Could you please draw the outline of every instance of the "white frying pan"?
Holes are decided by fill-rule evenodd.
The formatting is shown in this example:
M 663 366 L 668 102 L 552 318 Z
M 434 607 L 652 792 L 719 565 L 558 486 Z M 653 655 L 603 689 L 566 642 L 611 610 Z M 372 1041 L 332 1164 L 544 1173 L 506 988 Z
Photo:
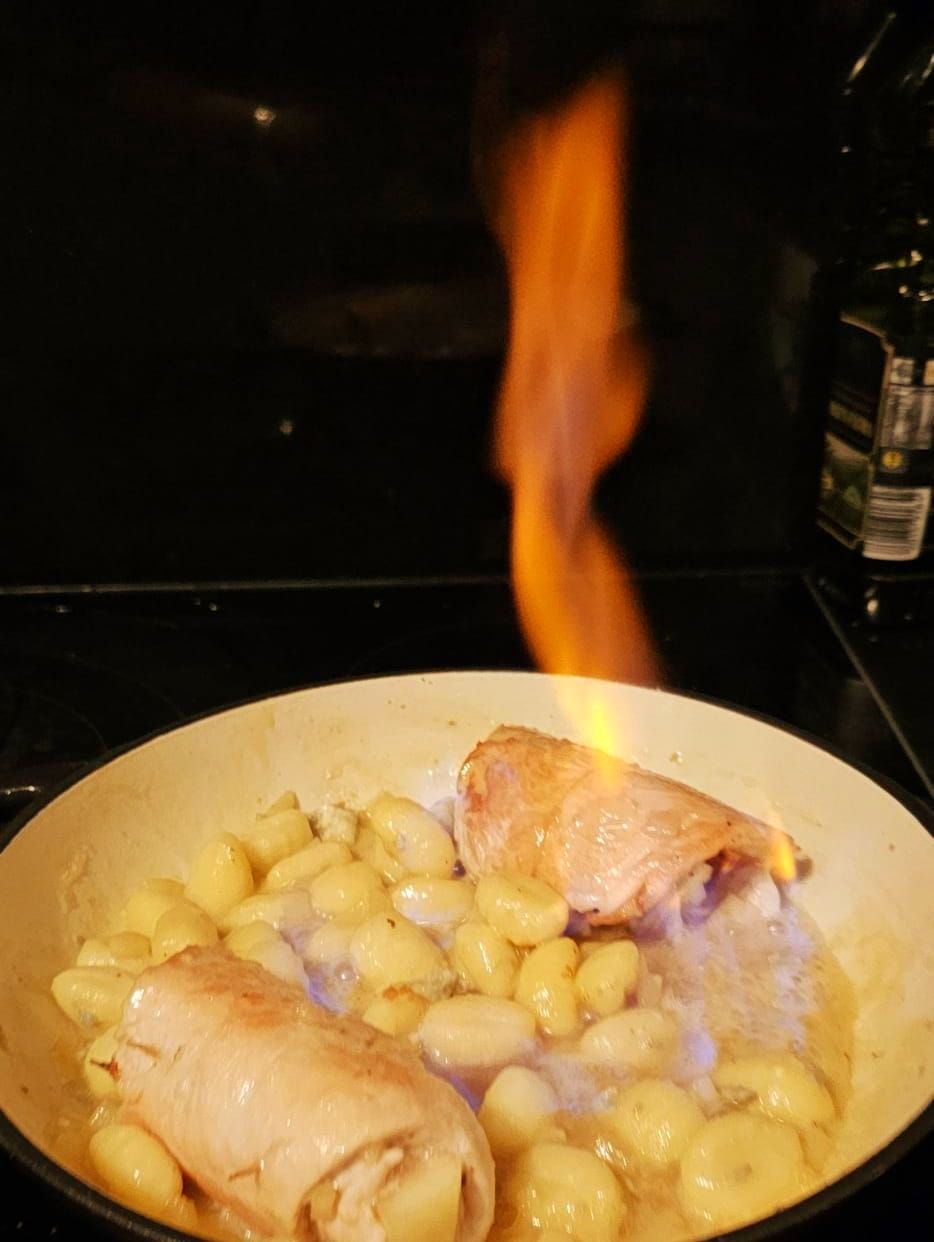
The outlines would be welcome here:
M 148 876 L 180 874 L 200 842 L 221 831 L 237 831 L 284 788 L 294 788 L 305 807 L 342 797 L 359 804 L 384 788 L 429 802 L 452 792 L 459 763 L 477 741 L 500 723 L 522 724 L 585 741 L 574 721 L 562 708 L 569 688 L 586 701 L 599 697 L 621 729 L 619 753 L 786 828 L 814 861 L 813 873 L 801 885 L 796 899 L 815 918 L 854 982 L 860 1004 L 851 1101 L 823 1191 L 779 1215 L 734 1235 L 750 1239 L 775 1233 L 851 1192 L 893 1162 L 934 1122 L 934 844 L 925 812 L 823 749 L 780 728 L 706 702 L 641 688 L 524 673 L 469 672 L 388 678 L 325 686 L 249 704 L 173 730 L 124 753 L 68 787 L 6 835 L 0 861 L 0 1137 L 10 1151 L 49 1184 L 127 1236 L 162 1240 L 184 1236 L 135 1215 L 87 1186 L 83 1161 L 87 1109 L 73 1057 L 77 1037 L 48 994 L 50 977 L 72 962 L 82 939 L 104 926 L 132 889 Z

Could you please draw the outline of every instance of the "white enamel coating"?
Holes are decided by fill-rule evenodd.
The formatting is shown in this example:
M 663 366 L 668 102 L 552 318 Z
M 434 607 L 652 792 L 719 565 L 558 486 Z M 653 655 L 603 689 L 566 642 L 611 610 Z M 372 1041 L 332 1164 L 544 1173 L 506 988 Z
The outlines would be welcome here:
M 180 875 L 198 844 L 220 831 L 243 829 L 258 808 L 287 788 L 295 789 L 305 807 L 340 798 L 360 803 L 384 788 L 430 802 L 452 792 L 458 765 L 475 743 L 499 723 L 523 724 L 584 741 L 596 706 L 613 725 L 616 752 L 787 828 L 814 861 L 813 874 L 799 886 L 797 899 L 815 918 L 852 977 L 860 1002 L 851 1106 L 829 1173 L 832 1180 L 876 1153 L 925 1109 L 934 1087 L 934 841 L 907 808 L 867 777 L 822 750 L 775 727 L 700 701 L 623 685 L 518 673 L 467 673 L 385 678 L 310 689 L 248 705 L 190 724 L 128 752 L 74 785 L 42 809 L 0 854 L 0 1108 L 33 1144 L 81 1176 L 84 1139 L 79 1120 L 87 1112 L 72 1060 L 77 1038 L 48 995 L 49 978 L 72 961 L 82 938 L 101 928 L 135 885 L 150 875 Z

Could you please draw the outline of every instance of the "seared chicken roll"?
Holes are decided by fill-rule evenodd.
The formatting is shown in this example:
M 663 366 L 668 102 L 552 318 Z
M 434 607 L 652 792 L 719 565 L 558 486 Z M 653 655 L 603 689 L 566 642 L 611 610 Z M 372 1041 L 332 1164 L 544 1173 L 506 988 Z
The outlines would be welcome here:
M 487 1236 L 493 1214 L 494 1170 L 488 1142 L 467 1103 L 450 1085 L 429 1073 L 410 1050 L 355 1018 L 336 1015 L 311 1003 L 298 987 L 280 981 L 261 968 L 215 946 L 190 948 L 142 974 L 126 1003 L 111 1069 L 123 1098 L 126 1117 L 160 1138 L 193 1182 L 257 1230 L 310 1242 L 398 1242 L 423 1235 L 437 1242 L 479 1242 Z
M 455 817 L 455 836 L 461 860 L 474 877 L 505 869 L 543 879 L 592 924 L 616 924 L 641 915 L 675 892 L 696 866 L 720 854 L 769 863 L 773 834 L 767 825 L 682 784 L 594 750 L 526 728 L 500 726 L 468 756 L 460 772 Z

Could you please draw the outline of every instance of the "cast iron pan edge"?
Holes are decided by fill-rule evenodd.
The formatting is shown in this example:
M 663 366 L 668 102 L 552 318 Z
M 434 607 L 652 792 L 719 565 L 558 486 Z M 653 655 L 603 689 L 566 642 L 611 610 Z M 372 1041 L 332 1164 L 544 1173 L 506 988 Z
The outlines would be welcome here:
M 73 1205 L 117 1236 L 149 1242 L 188 1242 L 191 1236 L 133 1212 L 66 1171 L 30 1143 L 0 1110 L 0 1147 L 33 1177 L 50 1186 Z M 934 1129 L 934 1100 L 906 1129 L 856 1169 L 805 1199 L 765 1219 L 716 1237 L 730 1238 L 730 1242 L 761 1242 L 813 1221 L 819 1215 L 877 1180 Z M 708 703 L 776 727 L 830 754 L 869 777 L 903 805 L 934 835 L 934 810 L 895 783 L 821 739 L 760 712 L 738 707 L 725 701 L 703 695 L 665 691 L 680 697 Z M 92 763 L 79 768 L 62 782 L 39 795 L 0 835 L 0 853 L 37 812 L 71 786 L 120 755 L 192 722 L 287 693 L 281 690 L 273 695 L 264 694 L 235 704 L 210 710 L 171 724 L 109 752 Z M 422 670 L 423 676 L 442 675 L 455 670 Z M 339 684 L 345 677 L 314 684 L 321 685 Z M 494 672 L 509 675 L 509 670 L 461 670 Z M 355 680 L 382 680 L 380 676 Z M 512 670 L 526 676 L 527 670 Z M 421 675 L 417 669 L 408 675 Z M 309 685 L 295 690 L 315 688 Z

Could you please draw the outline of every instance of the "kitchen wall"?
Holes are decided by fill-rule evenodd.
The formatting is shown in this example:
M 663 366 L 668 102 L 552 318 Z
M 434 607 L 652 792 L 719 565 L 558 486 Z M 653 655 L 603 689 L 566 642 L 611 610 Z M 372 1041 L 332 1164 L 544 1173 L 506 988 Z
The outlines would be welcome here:
M 608 57 L 622 57 L 633 83 L 636 123 L 631 231 L 636 284 L 654 360 L 654 389 L 643 432 L 631 453 L 605 478 L 600 500 L 637 565 L 655 567 L 801 562 L 809 554 L 836 223 L 834 124 L 843 68 L 873 15 L 870 3 L 794 3 L 768 7 L 725 0 L 394 5 L 285 3 L 84 6 L 42 1 L 10 6 L 3 38 L 4 192 L 0 198 L 6 325 L 0 344 L 0 583 L 157 581 L 489 574 L 506 567 L 508 499 L 486 472 L 487 437 L 508 309 L 499 257 L 486 229 L 477 193 L 477 135 L 485 133 L 492 89 L 498 116 L 551 100 Z

